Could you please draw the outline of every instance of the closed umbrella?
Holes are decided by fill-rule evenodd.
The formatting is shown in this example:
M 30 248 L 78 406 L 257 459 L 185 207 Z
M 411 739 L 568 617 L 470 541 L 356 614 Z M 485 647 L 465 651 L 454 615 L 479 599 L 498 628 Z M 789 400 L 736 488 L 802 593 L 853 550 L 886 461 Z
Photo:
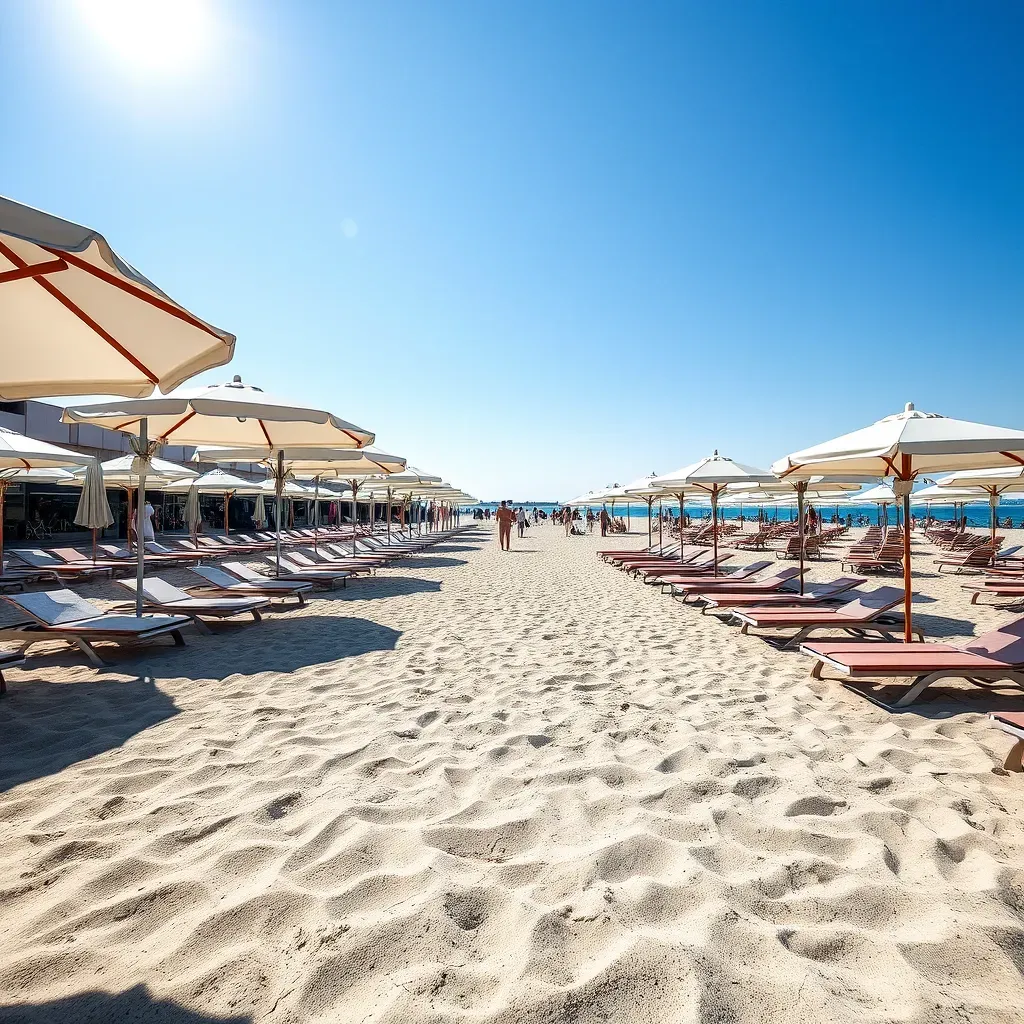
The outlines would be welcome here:
M 257 495 L 253 514 L 253 520 L 259 529 L 263 528 L 267 521 L 267 517 L 264 497 L 262 493 Z
M 909 402 L 903 412 L 886 417 L 864 428 L 789 455 L 775 463 L 772 469 L 782 479 L 799 479 L 822 473 L 833 474 L 852 473 L 892 478 L 894 495 L 902 502 L 904 519 L 909 524 L 910 497 L 915 480 L 922 476 L 945 472 L 1024 465 L 1024 431 L 986 425 L 919 411 Z M 912 643 L 912 573 L 909 529 L 904 529 L 904 596 L 905 642 Z
M 158 387 L 168 392 L 197 373 L 231 361 L 235 337 L 197 318 L 122 259 L 98 232 L 0 196 L 0 335 L 4 340 L 4 356 L 0 370 L 0 398 L 11 400 L 61 395 L 112 394 L 139 397 L 150 395 Z
M 189 532 L 193 539 L 197 537 L 199 525 L 201 518 L 199 495 L 199 490 L 194 486 L 190 485 L 187 492 L 185 511 L 185 519 Z
M 13 477 L 24 471 L 59 468 L 69 466 L 88 466 L 95 458 L 31 438 L 9 429 L 0 427 L 0 570 L 2 566 L 4 539 L 3 533 L 5 492 Z
M 96 561 L 96 530 L 105 528 L 113 523 L 113 516 L 106 495 L 103 472 L 98 460 L 93 458 L 86 468 L 81 495 L 74 519 L 74 523 L 90 530 L 92 534 L 93 561 Z
M 145 470 L 157 443 L 168 442 L 177 444 L 243 446 L 260 450 L 264 457 L 282 460 L 288 446 L 328 445 L 339 448 L 359 448 L 373 442 L 374 435 L 325 411 L 274 399 L 258 388 L 245 385 L 236 374 L 232 382 L 143 399 L 116 401 L 65 408 L 63 422 L 89 423 L 136 434 L 131 444 L 139 457 L 141 471 L 140 504 L 144 493 Z M 137 614 L 142 615 L 143 561 L 140 547 L 137 575 Z M 276 478 L 283 485 L 285 475 L 280 465 Z M 280 516 L 278 512 L 278 558 L 280 554 Z M 142 519 L 140 511 L 138 528 L 141 535 Z

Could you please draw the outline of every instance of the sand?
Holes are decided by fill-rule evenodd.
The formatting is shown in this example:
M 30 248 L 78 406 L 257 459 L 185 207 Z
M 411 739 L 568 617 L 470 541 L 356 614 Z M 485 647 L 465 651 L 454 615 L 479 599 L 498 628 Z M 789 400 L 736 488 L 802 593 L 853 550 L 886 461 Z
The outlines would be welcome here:
M 154 648 L 99 673 L 70 653 L 46 653 L 9 674 L 10 693 L 0 706 L 0 1021 L 139 1022 L 534 1022 L 1017 1021 L 1024 984 L 1024 780 L 1000 768 L 1010 742 L 981 713 L 1001 699 L 956 685 L 922 707 L 893 715 L 832 681 L 808 679 L 809 660 L 778 651 L 627 578 L 594 556 L 602 541 L 540 525 L 503 555 L 487 525 L 435 552 L 255 625 L 220 626 L 211 637 L 188 631 L 188 649 Z M 957 577 L 936 577 L 920 543 L 918 585 L 929 632 L 963 637 L 1011 617 L 1006 609 L 971 607 Z M 85 596 L 114 599 L 116 587 L 84 586 Z M 839 567 L 826 561 L 812 571 L 824 579 Z

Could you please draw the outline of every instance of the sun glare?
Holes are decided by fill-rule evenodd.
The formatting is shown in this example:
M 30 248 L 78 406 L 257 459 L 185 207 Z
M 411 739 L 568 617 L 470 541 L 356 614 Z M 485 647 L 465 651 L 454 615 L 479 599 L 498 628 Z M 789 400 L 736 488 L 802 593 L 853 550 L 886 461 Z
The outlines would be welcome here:
M 98 38 L 118 59 L 140 71 L 164 74 L 186 71 L 194 67 L 212 46 L 214 33 L 214 19 L 209 0 L 78 0 L 78 6 L 86 23 Z

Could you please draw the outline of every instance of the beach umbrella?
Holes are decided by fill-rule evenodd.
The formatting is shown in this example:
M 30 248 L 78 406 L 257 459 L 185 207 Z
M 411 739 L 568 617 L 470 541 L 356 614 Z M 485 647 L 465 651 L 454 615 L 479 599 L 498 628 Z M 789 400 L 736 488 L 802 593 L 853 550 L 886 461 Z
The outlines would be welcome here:
M 198 528 L 201 518 L 199 495 L 199 490 L 194 486 L 190 485 L 188 489 L 185 508 L 185 519 L 190 535 L 194 538 L 197 536 Z
M 63 422 L 87 423 L 136 434 L 130 441 L 138 459 L 140 472 L 138 532 L 141 536 L 145 470 L 158 444 L 243 446 L 260 450 L 266 458 L 282 459 L 288 446 L 328 445 L 340 448 L 358 448 L 372 443 L 374 435 L 328 412 L 278 400 L 258 388 L 243 383 L 237 374 L 230 383 L 193 389 L 183 389 L 173 394 L 68 407 L 63 411 Z M 136 613 L 141 616 L 144 566 L 141 544 L 138 559 Z M 283 485 L 285 474 L 279 465 L 275 476 Z M 280 519 L 278 515 L 278 562 L 280 558 Z
M 157 387 L 168 392 L 196 374 L 231 361 L 235 337 L 200 320 L 118 256 L 102 235 L 88 228 L 0 196 L 0 335 L 4 340 L 4 357 L 0 370 L 0 398 L 14 400 L 61 395 L 114 394 L 135 397 L 149 396 Z
M 87 466 L 96 460 L 91 456 L 85 455 L 31 438 L 7 428 L 0 427 L 0 569 L 1 571 L 4 542 L 3 530 L 5 493 L 13 478 L 22 472 L 41 469 L 48 470 L 69 466 Z
M 986 496 L 990 504 L 991 542 L 995 544 L 997 525 L 997 510 L 1001 495 L 1024 491 L 1024 465 L 1001 467 L 989 470 L 962 470 L 954 472 L 940 480 L 936 481 L 940 489 L 952 488 Z M 996 556 L 993 549 L 993 561 Z
M 131 524 L 132 508 L 132 494 L 139 489 L 139 475 L 136 456 L 124 455 L 104 462 L 101 467 L 104 487 L 117 488 L 126 492 L 128 503 L 128 523 Z M 195 471 L 171 461 L 158 458 L 153 458 L 147 471 L 147 479 L 157 487 L 162 488 L 177 481 L 191 479 L 198 475 Z M 63 485 L 82 486 L 85 478 L 85 471 L 79 468 L 74 474 L 76 478 L 73 483 Z M 141 524 L 145 504 L 143 500 L 139 505 L 139 521 Z M 136 537 L 144 536 L 139 528 Z
M 353 555 L 356 547 L 356 509 L 358 481 L 401 473 L 407 469 L 406 459 L 368 447 L 353 450 L 321 446 L 297 446 L 287 449 L 282 461 L 285 472 L 293 477 L 314 479 L 314 500 L 318 500 L 319 482 L 323 479 L 341 479 L 351 484 L 353 508 Z M 203 447 L 197 450 L 196 457 L 204 460 L 233 463 L 259 461 L 259 452 L 243 448 Z
M 267 517 L 264 497 L 261 492 L 256 498 L 253 516 L 254 523 L 261 529 L 263 525 L 267 522 Z
M 771 483 L 776 479 L 771 474 L 756 467 L 743 464 L 722 456 L 716 450 L 712 455 L 672 473 L 652 478 L 650 486 L 661 486 L 668 490 L 679 488 L 681 493 L 686 490 L 702 492 L 710 497 L 712 512 L 713 549 L 715 562 L 714 575 L 717 576 L 718 529 L 717 524 L 718 499 L 729 487 L 747 489 L 750 484 Z M 682 512 L 682 499 L 680 505 Z
M 190 480 L 186 480 L 164 488 L 165 493 L 192 493 L 193 489 L 196 494 L 209 493 L 223 494 L 224 499 L 224 527 L 226 536 L 229 531 L 228 515 L 230 498 L 236 494 L 259 494 L 263 481 L 246 479 L 219 468 L 215 468 Z
M 104 475 L 98 459 L 92 459 L 86 468 L 84 478 L 81 482 L 82 491 L 74 519 L 74 523 L 90 530 L 92 534 L 93 561 L 96 562 L 96 531 L 112 524 L 114 520 L 106 495 Z
M 771 469 L 782 479 L 798 479 L 820 474 L 858 473 L 893 479 L 893 493 L 902 502 L 904 518 L 909 524 L 910 497 L 915 480 L 926 474 L 1024 465 L 1024 431 L 986 425 L 919 411 L 909 402 L 903 412 L 886 417 L 864 428 L 789 455 L 775 463 Z M 904 594 L 905 640 L 912 643 L 912 573 L 909 529 L 904 529 Z

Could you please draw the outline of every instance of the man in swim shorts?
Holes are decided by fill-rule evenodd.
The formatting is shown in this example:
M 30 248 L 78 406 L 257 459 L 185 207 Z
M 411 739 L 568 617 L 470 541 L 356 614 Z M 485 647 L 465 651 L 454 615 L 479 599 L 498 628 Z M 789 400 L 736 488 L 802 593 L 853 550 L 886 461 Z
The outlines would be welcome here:
M 512 524 L 515 518 L 515 514 L 511 508 L 507 506 L 506 501 L 502 501 L 495 513 L 495 517 L 498 523 L 499 541 L 502 550 L 510 550 L 510 541 Z

